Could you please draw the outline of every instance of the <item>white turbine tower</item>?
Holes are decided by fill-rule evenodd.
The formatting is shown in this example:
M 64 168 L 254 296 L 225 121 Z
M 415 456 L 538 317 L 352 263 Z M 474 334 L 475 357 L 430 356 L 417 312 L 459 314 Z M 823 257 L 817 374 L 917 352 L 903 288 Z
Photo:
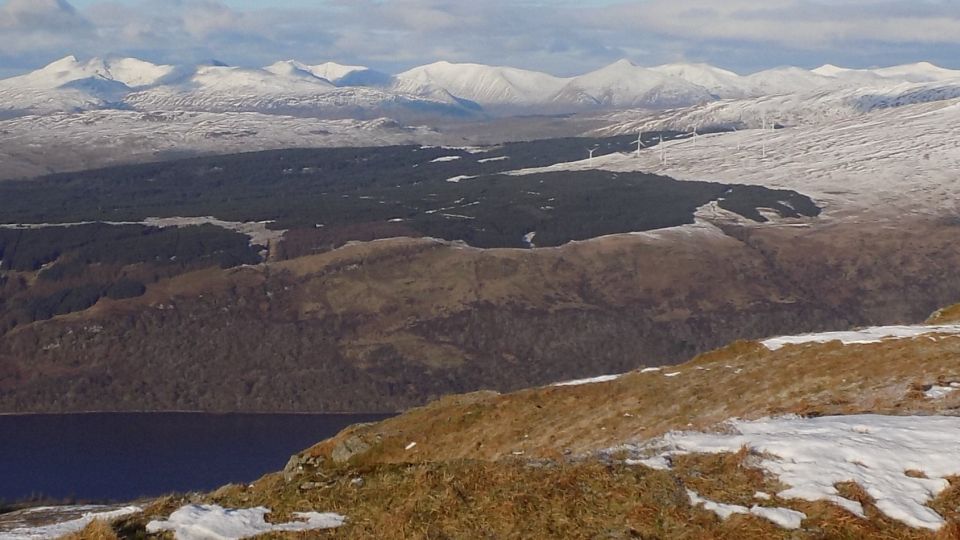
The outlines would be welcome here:
M 591 167 L 593 164 L 594 154 L 599 148 L 600 147 L 593 147 L 595 148 L 588 149 L 589 155 L 589 163 Z
M 642 131 L 638 132 L 638 137 L 636 141 L 632 141 L 631 143 L 636 143 L 637 145 L 636 157 L 640 159 L 642 148 L 646 148 L 646 146 L 642 140 Z
M 660 155 L 660 159 L 661 165 L 666 166 L 666 154 L 663 136 L 662 133 L 659 137 Z
M 762 158 L 765 159 L 766 157 L 766 134 L 765 136 L 766 128 L 766 111 L 763 111 L 762 116 L 762 127 L 761 131 L 762 145 Z

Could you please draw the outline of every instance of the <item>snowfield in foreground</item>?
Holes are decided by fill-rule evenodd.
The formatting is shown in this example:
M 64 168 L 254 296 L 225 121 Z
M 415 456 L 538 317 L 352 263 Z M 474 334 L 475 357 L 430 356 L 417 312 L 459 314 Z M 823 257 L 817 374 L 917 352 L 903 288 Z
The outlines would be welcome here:
M 845 344 L 864 344 L 877 343 L 889 339 L 907 339 L 921 336 L 946 335 L 955 335 L 960 334 L 960 325 L 919 325 L 915 326 L 894 326 L 872 327 L 851 331 L 842 331 L 814 333 L 792 336 L 784 336 L 767 339 L 760 342 L 767 348 L 774 351 L 788 345 L 799 345 L 811 343 L 827 343 L 833 341 L 839 341 Z
M 293 514 L 298 521 L 278 524 L 266 523 L 265 516 L 270 513 L 269 509 L 262 507 L 247 509 L 228 509 L 215 505 L 187 505 L 172 513 L 167 521 L 151 521 L 147 526 L 147 533 L 171 531 L 177 540 L 227 540 L 247 538 L 273 532 L 294 531 L 307 531 L 337 528 L 345 524 L 346 518 L 338 514 L 330 513 L 303 512 Z
M 790 487 L 776 495 L 783 499 L 820 500 L 832 502 L 861 517 L 866 517 L 861 503 L 842 497 L 834 486 L 839 483 L 856 482 L 876 501 L 877 508 L 886 515 L 913 527 L 937 530 L 945 523 L 943 518 L 926 504 L 948 487 L 947 477 L 960 475 L 960 417 L 934 416 L 912 416 L 853 415 L 833 417 L 803 418 L 793 416 L 752 421 L 731 420 L 725 433 L 673 432 L 651 442 L 619 448 L 645 455 L 654 450 L 664 462 L 672 455 L 700 453 L 735 453 L 745 446 L 761 456 L 760 467 Z M 921 471 L 926 478 L 909 477 L 907 471 Z
M 66 506 L 64 507 L 40 507 L 31 509 L 24 512 L 30 514 L 42 513 L 60 515 L 67 515 L 82 512 L 81 517 L 53 523 L 47 525 L 18 527 L 8 530 L 0 530 L 0 537 L 4 540 L 44 540 L 58 538 L 80 531 L 93 521 L 98 520 L 108 521 L 136 514 L 142 511 L 141 507 L 129 506 L 112 509 L 101 506 L 84 506 L 74 507 Z

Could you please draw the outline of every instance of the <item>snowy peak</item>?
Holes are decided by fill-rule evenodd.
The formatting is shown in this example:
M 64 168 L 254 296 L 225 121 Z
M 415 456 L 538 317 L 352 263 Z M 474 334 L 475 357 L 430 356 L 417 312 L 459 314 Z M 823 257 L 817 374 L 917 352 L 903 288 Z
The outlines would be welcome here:
M 960 79 L 960 71 L 943 68 L 928 62 L 918 62 L 920 63 L 909 64 L 872 70 L 872 73 L 883 77 L 901 79 L 908 82 L 939 82 Z
M 486 106 L 516 106 L 542 104 L 561 88 L 565 79 L 539 72 L 514 68 L 465 63 L 459 64 L 444 61 L 414 68 L 398 75 L 396 85 L 400 90 L 421 93 L 416 89 L 429 88 L 441 88 L 456 96 Z
M 99 58 L 92 58 L 84 63 L 71 54 L 40 69 L 24 75 L 0 81 L 0 86 L 11 88 L 16 87 L 34 89 L 57 89 L 76 82 L 88 79 L 113 82 L 132 88 L 155 84 L 174 71 L 174 66 L 159 65 L 133 58 L 119 58 L 106 60 Z
M 310 65 L 294 60 L 286 60 L 277 62 L 263 69 L 278 75 L 297 75 L 301 76 L 306 75 L 326 80 L 334 84 L 352 73 L 359 71 L 365 71 L 369 69 L 363 66 L 351 66 L 339 64 L 332 62 L 316 65 Z
M 252 93 L 271 94 L 294 93 L 313 93 L 326 91 L 334 88 L 333 84 L 326 80 L 298 70 L 277 73 L 265 70 L 215 66 L 201 66 L 196 70 L 195 74 L 190 80 L 186 90 L 197 88 L 208 91 L 214 90 L 229 93 Z
M 337 84 L 347 76 L 360 71 L 369 71 L 369 68 L 362 66 L 356 66 L 339 64 L 334 62 L 327 62 L 325 63 L 306 67 L 308 71 L 318 77 L 323 78 L 335 84 Z
M 756 89 L 743 77 L 733 72 L 715 67 L 707 64 L 683 64 L 678 63 L 658 66 L 650 69 L 659 73 L 676 77 L 706 89 L 719 98 L 740 98 L 756 95 Z
M 554 101 L 558 103 L 578 103 L 584 105 L 611 107 L 634 107 L 665 108 L 685 106 L 715 99 L 707 89 L 674 75 L 636 66 L 628 60 L 621 60 L 593 72 L 574 78 L 555 96 Z
M 811 70 L 812 73 L 823 76 L 830 77 L 836 77 L 843 74 L 852 71 L 849 69 L 843 68 L 829 63 L 821 66 L 815 69 Z

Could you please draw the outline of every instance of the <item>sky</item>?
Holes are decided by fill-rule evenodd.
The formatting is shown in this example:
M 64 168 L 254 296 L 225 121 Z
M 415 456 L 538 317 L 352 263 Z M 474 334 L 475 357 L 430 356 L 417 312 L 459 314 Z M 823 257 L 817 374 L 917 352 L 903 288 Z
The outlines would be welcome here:
M 244 67 L 263 66 L 282 59 L 295 59 L 312 64 L 328 61 L 365 65 L 391 73 L 440 60 L 514 66 L 566 76 L 587 72 L 625 57 L 642 66 L 674 62 L 705 62 L 742 73 L 786 65 L 810 68 L 829 63 L 850 67 L 874 67 L 923 61 L 960 69 L 960 0 L 347 0 L 0 0 L 0 77 L 35 69 L 71 53 L 83 59 L 95 56 L 132 56 L 159 63 L 188 64 L 215 60 Z

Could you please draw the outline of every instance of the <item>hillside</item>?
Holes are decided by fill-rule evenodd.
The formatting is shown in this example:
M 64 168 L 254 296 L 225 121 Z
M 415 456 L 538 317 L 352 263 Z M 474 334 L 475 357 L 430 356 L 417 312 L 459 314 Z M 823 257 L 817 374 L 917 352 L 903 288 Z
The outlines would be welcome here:
M 642 173 L 604 170 L 647 163 L 650 154 L 621 153 L 634 146 L 632 136 L 607 139 L 557 139 L 484 148 L 402 147 L 279 151 L 91 171 L 0 185 L 2 221 L 20 225 L 0 232 L 3 261 L 0 352 L 0 410 L 22 412 L 100 410 L 315 411 L 397 411 L 445 394 L 486 388 L 509 391 L 556 380 L 631 370 L 648 358 L 674 363 L 738 338 L 857 325 L 918 322 L 946 298 L 960 298 L 955 223 L 937 211 L 937 200 L 902 196 L 903 183 L 849 182 L 850 191 L 838 195 L 828 188 L 833 169 L 781 177 L 800 191 L 771 189 L 780 178 L 744 170 L 753 183 L 768 182 L 771 188 L 738 184 L 730 169 L 716 168 L 729 182 L 683 181 Z M 692 144 L 675 133 L 665 133 L 671 155 Z M 925 207 L 924 213 L 898 213 L 907 202 Z M 585 148 L 599 147 L 594 163 L 584 158 Z M 917 167 L 937 167 L 937 160 L 917 160 Z M 930 193 L 953 184 L 931 182 Z M 652 146 L 660 135 L 644 135 Z M 897 227 L 885 225 L 896 213 Z M 173 374 L 191 373 L 184 382 Z
M 297 514 L 337 516 L 338 524 L 316 537 L 428 538 L 490 536 L 608 538 L 852 538 L 955 539 L 959 534 L 960 467 L 954 454 L 960 438 L 960 422 L 952 415 L 960 402 L 960 378 L 955 360 L 960 340 L 953 308 L 936 313 L 929 326 L 891 327 L 737 342 L 674 367 L 651 366 L 620 375 L 543 386 L 509 394 L 486 392 L 448 397 L 377 424 L 354 426 L 292 458 L 285 469 L 249 485 L 226 486 L 214 493 L 158 500 L 140 515 L 121 521 L 123 537 L 143 531 L 177 530 L 181 539 L 200 518 L 212 531 L 234 522 L 221 508 L 268 508 L 273 524 L 288 521 Z

